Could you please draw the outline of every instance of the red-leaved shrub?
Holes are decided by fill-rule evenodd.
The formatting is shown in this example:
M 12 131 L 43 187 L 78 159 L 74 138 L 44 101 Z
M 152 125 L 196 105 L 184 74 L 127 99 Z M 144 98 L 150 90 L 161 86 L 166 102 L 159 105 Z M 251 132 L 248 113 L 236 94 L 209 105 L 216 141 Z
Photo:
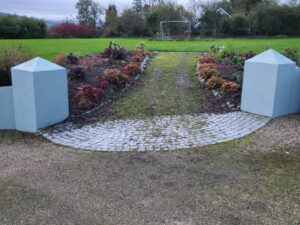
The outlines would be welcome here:
M 200 64 L 205 63 L 215 63 L 215 60 L 211 57 L 213 56 L 211 56 L 207 54 L 207 55 L 202 56 L 199 61 Z
M 130 78 L 126 75 L 121 72 L 121 71 L 114 69 L 108 69 L 103 73 L 102 77 L 102 81 L 105 80 L 109 82 L 110 83 L 114 83 L 118 85 L 123 85 L 130 82 Z
M 73 65 L 73 67 L 72 65 L 68 71 L 68 77 L 71 79 L 75 79 L 80 80 L 85 79 L 86 74 L 86 70 L 85 70 L 84 66 L 79 66 Z
M 241 86 L 238 84 L 234 82 L 224 82 L 222 86 L 221 87 L 221 91 L 226 92 L 230 92 L 228 93 L 235 92 L 241 89 Z
M 222 85 L 224 82 L 225 81 L 221 78 L 216 76 L 214 76 L 207 80 L 206 84 L 205 82 L 205 87 L 208 89 L 220 89 Z
M 50 30 L 50 33 L 52 37 L 57 38 L 88 38 L 93 36 L 95 32 L 95 30 L 85 25 L 72 23 L 68 22 L 64 22 L 56 26 L 52 26 Z
M 74 100 L 76 104 L 79 109 L 89 109 L 93 107 L 94 107 L 95 103 L 97 103 L 99 99 L 99 96 L 103 94 L 104 92 L 102 89 L 98 88 L 95 87 L 89 84 L 85 84 L 82 89 L 78 91 L 75 95 Z
M 214 68 L 206 67 L 199 70 L 199 76 L 204 79 L 206 80 L 214 76 L 218 76 L 220 74 L 218 70 Z
M 152 54 L 152 53 L 144 49 L 137 48 L 137 49 L 133 51 L 133 54 L 136 55 L 142 55 L 144 57 L 149 56 L 149 58 Z
M 61 54 L 57 56 L 56 55 L 54 62 L 59 65 L 63 67 L 67 67 L 67 56 L 65 54 Z
M 140 66 L 135 62 L 130 62 L 130 63 L 126 65 L 124 69 L 124 73 L 128 75 L 136 75 L 141 73 L 142 71 Z
M 133 56 L 133 61 L 136 62 L 142 62 L 143 61 L 145 57 L 143 55 L 139 54 Z
M 91 71 L 93 69 L 93 65 L 94 65 L 93 61 L 89 59 L 84 59 L 81 63 L 87 70 Z
M 217 65 L 214 63 L 202 63 L 204 64 L 200 64 L 199 70 L 201 70 L 205 68 L 217 69 Z
M 109 82 L 106 80 L 102 80 L 100 83 L 100 87 L 103 88 L 107 88 L 109 86 Z

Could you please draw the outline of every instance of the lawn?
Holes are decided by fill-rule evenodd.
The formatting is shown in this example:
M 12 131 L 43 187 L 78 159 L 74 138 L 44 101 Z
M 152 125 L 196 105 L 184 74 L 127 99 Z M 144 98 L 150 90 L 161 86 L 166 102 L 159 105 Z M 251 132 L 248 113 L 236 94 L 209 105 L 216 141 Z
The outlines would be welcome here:
M 100 52 L 106 48 L 111 40 L 114 40 L 127 49 L 134 49 L 137 43 L 144 42 L 148 50 L 187 52 L 201 52 L 208 51 L 213 42 L 226 46 L 228 50 L 235 50 L 242 51 L 244 45 L 246 45 L 246 50 L 258 53 L 264 51 L 269 43 L 273 49 L 278 51 L 282 51 L 289 46 L 300 46 L 300 38 L 274 39 L 217 39 L 215 40 L 209 39 L 198 41 L 157 41 L 150 41 L 146 39 L 116 38 L 102 38 L 100 39 L 41 39 L 19 40 L 0 40 L 0 48 L 7 46 L 21 44 L 31 51 L 34 56 L 39 56 L 49 60 L 53 60 L 55 56 L 61 53 L 67 53 L 72 52 L 76 55 L 82 56 L 83 55 Z

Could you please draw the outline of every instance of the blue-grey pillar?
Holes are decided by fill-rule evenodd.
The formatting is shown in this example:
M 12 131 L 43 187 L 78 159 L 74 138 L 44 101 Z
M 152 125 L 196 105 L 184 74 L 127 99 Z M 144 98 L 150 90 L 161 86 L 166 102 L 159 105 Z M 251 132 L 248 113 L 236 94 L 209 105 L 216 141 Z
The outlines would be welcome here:
M 13 98 L 13 93 L 12 88 L 11 86 L 7 86 L 5 87 L 0 87 L 0 104 L 1 102 L 0 109 L 0 130 L 5 129 L 14 129 L 16 128 L 15 121 L 14 109 Z
M 300 103 L 299 99 L 300 95 L 300 77 L 297 71 L 296 65 L 293 61 L 273 50 L 268 50 L 246 61 L 244 74 L 242 96 L 241 109 L 244 111 L 267 116 L 274 118 L 293 113 L 297 113 L 300 112 Z
M 35 132 L 39 129 L 62 121 L 69 116 L 68 94 L 67 73 L 66 69 L 53 63 L 38 57 L 12 68 L 13 97 L 14 102 L 16 129 L 22 131 Z

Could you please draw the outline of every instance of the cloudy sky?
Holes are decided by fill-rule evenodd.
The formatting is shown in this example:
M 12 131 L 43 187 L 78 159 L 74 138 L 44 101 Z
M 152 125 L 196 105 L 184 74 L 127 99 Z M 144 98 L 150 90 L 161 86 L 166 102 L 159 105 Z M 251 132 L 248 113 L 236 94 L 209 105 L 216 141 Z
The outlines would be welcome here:
M 40 18 L 51 20 L 63 20 L 67 18 L 71 19 L 75 19 L 77 11 L 76 12 L 75 5 L 78 0 L 0 0 L 0 12 L 22 15 L 30 16 Z M 121 11 L 132 6 L 132 0 L 96 0 L 102 7 L 107 8 L 107 5 L 110 3 L 117 5 L 118 10 Z M 187 6 L 188 0 L 177 0 L 178 3 Z

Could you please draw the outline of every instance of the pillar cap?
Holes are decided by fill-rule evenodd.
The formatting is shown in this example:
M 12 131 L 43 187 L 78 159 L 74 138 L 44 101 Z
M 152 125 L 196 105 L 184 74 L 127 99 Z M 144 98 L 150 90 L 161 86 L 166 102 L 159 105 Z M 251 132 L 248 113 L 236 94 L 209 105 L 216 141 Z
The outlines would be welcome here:
M 65 69 L 65 68 L 58 65 L 42 58 L 41 57 L 37 57 L 14 67 L 12 67 L 12 70 L 18 70 L 30 72 L 36 72 L 49 71 L 53 71 Z
M 295 62 L 274 50 L 272 49 L 270 49 L 246 61 L 247 62 L 259 63 L 270 64 L 278 65 L 287 64 L 295 64 Z

